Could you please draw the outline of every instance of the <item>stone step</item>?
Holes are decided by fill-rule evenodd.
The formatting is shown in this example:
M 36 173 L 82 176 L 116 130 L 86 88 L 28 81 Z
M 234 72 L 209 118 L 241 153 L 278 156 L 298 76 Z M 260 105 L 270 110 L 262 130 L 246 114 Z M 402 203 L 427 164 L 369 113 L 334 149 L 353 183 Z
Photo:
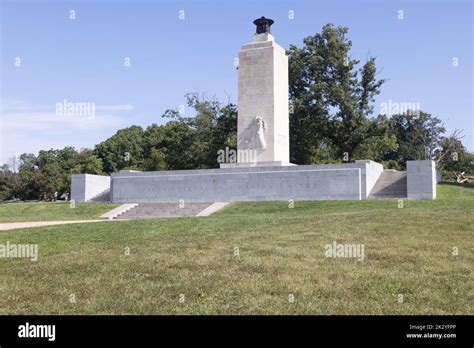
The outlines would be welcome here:
M 407 179 L 406 172 L 401 172 L 394 170 L 384 170 L 377 181 L 369 195 L 368 199 L 384 199 L 403 198 L 407 198 Z
M 120 215 L 123 214 L 131 209 L 132 209 L 138 205 L 137 203 L 126 203 L 128 204 L 123 204 L 101 215 L 101 218 L 105 218 L 110 220 L 115 218 Z
M 110 202 L 110 189 L 106 189 L 90 199 L 88 202 Z
M 116 219 L 144 219 L 151 218 L 174 217 L 196 216 L 205 209 L 212 205 L 212 203 L 185 203 L 181 206 L 177 203 L 141 203 L 132 209 L 127 211 L 124 213 L 117 216 Z

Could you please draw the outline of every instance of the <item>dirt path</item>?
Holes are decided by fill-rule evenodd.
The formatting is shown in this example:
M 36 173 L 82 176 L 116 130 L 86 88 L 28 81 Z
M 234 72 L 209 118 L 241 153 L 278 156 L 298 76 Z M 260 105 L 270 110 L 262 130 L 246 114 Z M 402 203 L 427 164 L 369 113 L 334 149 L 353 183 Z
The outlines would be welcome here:
M 26 222 L 4 223 L 0 223 L 0 231 L 3 231 L 24 228 L 32 228 L 37 227 L 69 224 L 85 223 L 104 222 L 110 221 L 112 220 L 73 220 L 69 221 L 46 221 Z M 114 222 L 118 220 L 113 220 Z

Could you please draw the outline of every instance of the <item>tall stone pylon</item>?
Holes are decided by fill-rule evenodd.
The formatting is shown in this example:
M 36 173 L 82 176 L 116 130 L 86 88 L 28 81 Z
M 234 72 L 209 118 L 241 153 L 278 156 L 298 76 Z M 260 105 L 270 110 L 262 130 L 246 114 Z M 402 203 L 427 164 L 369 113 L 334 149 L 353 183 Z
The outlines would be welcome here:
M 276 43 L 274 38 L 271 34 L 271 26 L 275 21 L 262 17 L 253 22 L 257 26 L 252 43 L 242 45 L 239 54 L 238 87 L 238 161 L 242 166 L 246 162 L 256 165 L 289 165 L 289 118 L 288 97 L 289 93 L 288 86 L 288 58 L 284 49 Z M 250 160 L 246 160 L 242 153 Z

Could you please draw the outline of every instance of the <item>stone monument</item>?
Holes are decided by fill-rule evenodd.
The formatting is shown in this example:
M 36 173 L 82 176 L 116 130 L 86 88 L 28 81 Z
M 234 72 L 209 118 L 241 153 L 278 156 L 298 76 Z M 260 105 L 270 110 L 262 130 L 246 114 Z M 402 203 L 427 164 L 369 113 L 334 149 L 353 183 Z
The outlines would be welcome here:
M 72 176 L 72 199 L 78 202 L 90 202 L 107 200 L 118 203 L 187 202 L 210 202 L 292 200 L 357 200 L 375 198 L 435 199 L 436 195 L 436 181 L 433 161 L 407 161 L 407 172 L 384 170 L 381 164 L 368 160 L 357 160 L 353 163 L 292 165 L 289 161 L 288 58 L 283 48 L 276 44 L 271 32 L 273 20 L 262 17 L 253 22 L 257 27 L 252 42 L 242 46 L 239 55 L 238 86 L 238 130 L 237 163 L 222 163 L 219 169 L 177 170 L 144 172 L 136 171 L 123 171 L 106 176 L 78 174 Z
M 289 165 L 289 132 L 288 87 L 288 58 L 284 49 L 276 43 L 274 38 L 271 34 L 271 26 L 275 21 L 262 17 L 255 20 L 256 29 L 252 43 L 244 44 L 239 53 L 238 86 L 238 136 L 237 153 L 253 152 L 254 156 L 238 156 L 238 158 L 252 158 L 249 162 L 238 159 L 238 164 L 222 164 L 221 168 L 236 167 L 242 167 L 251 165 L 264 166 L 280 166 Z

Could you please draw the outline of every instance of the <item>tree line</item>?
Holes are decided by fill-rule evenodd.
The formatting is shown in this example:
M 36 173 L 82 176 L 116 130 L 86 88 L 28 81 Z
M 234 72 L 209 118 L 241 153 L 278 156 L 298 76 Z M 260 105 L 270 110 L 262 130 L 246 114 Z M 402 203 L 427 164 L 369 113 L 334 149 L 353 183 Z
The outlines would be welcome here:
M 302 47 L 291 45 L 288 51 L 289 61 L 290 151 L 290 161 L 297 164 L 336 163 L 352 161 L 358 159 L 370 159 L 382 163 L 385 168 L 404 169 L 407 160 L 432 159 L 437 161 L 437 167 L 445 177 L 451 177 L 457 172 L 474 173 L 474 154 L 467 151 L 461 140 L 461 130 L 448 136 L 440 119 L 422 110 L 407 110 L 393 114 L 379 114 L 374 117 L 374 101 L 386 80 L 377 78 L 379 74 L 374 57 L 370 57 L 363 63 L 350 57 L 351 43 L 347 36 L 349 29 L 329 24 L 323 27 L 322 32 L 305 38 Z M 185 95 L 188 107 L 196 114 L 192 117 L 186 117 L 177 110 L 169 109 L 161 116 L 168 121 L 162 125 L 153 124 L 145 128 L 136 125 L 120 130 L 114 135 L 90 149 L 77 150 L 72 147 L 39 151 L 38 155 L 25 153 L 12 159 L 0 168 L 0 200 L 20 199 L 24 200 L 49 199 L 70 193 L 70 174 L 83 173 L 106 175 L 124 169 L 149 170 L 166 170 L 212 168 L 218 167 L 218 152 L 227 149 L 235 149 L 237 141 L 237 106 L 230 102 L 222 103 L 215 98 L 207 98 L 196 93 Z

